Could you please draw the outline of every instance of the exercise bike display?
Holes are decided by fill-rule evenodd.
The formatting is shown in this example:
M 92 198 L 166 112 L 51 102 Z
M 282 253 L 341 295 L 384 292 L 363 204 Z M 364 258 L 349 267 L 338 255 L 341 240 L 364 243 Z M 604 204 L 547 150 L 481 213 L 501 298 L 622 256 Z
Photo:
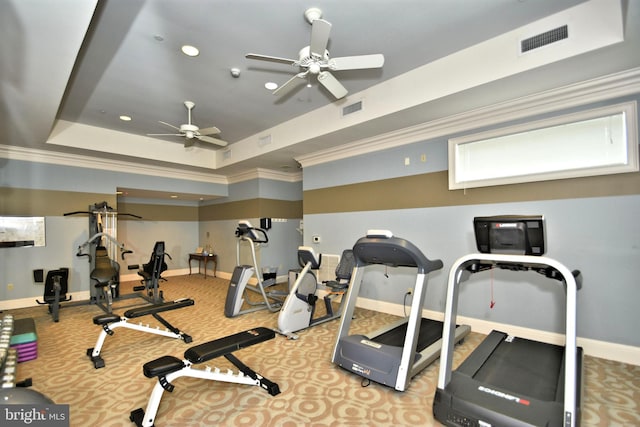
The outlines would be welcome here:
M 312 247 L 300 246 L 298 250 L 298 261 L 303 268 L 292 287 L 287 298 L 284 303 L 278 318 L 278 332 L 293 340 L 299 337 L 292 333 L 322 323 L 339 318 L 341 316 L 346 299 L 344 295 L 347 289 L 355 263 L 355 258 L 351 249 L 344 250 L 336 270 L 336 280 L 324 282 L 330 291 L 322 299 L 324 303 L 326 314 L 315 318 L 316 305 L 319 298 L 318 293 L 318 282 L 316 276 L 312 270 L 316 270 L 320 268 L 322 260 L 322 254 L 317 255 Z M 341 299 L 337 310 L 333 309 L 333 301 L 337 298 Z
M 256 256 L 256 249 L 259 245 L 268 243 L 268 237 L 265 230 L 253 227 L 249 221 L 241 220 L 238 224 L 235 234 L 237 238 L 237 265 L 234 269 L 225 301 L 224 313 L 226 317 L 233 317 L 247 313 L 266 309 L 272 312 L 278 312 L 289 293 L 276 290 L 268 290 L 268 288 L 276 284 L 276 272 L 263 273 L 259 267 Z M 243 244 L 249 246 L 253 265 L 240 265 L 241 248 Z M 258 294 L 263 298 L 258 301 L 250 299 L 247 291 Z M 253 276 L 256 280 L 256 286 L 248 283 Z M 243 303 L 247 303 L 250 307 L 242 309 Z

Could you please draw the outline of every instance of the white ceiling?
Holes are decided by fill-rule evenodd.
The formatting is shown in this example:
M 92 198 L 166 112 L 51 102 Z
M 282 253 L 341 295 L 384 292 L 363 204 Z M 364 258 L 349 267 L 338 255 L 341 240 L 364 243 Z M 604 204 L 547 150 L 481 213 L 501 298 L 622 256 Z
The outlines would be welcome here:
M 492 56 L 478 56 L 478 45 L 528 25 L 534 31 L 537 21 L 584 6 L 585 0 L 318 0 L 313 2 L 248 0 L 3 0 L 0 4 L 0 146 L 98 158 L 224 176 L 235 175 L 258 168 L 288 173 L 298 172 L 296 158 L 373 135 L 395 131 L 446 114 L 455 113 L 640 65 L 638 51 L 638 2 L 621 2 L 626 15 L 625 46 L 583 52 L 551 59 L 524 68 L 509 70 L 498 63 L 492 71 Z M 343 71 L 334 73 L 350 93 L 338 102 L 317 83 L 279 99 L 263 87 L 266 81 L 283 84 L 298 70 L 286 65 L 245 59 L 245 53 L 256 53 L 296 59 L 298 51 L 309 43 L 311 27 L 302 15 L 309 6 L 319 7 L 332 26 L 328 49 L 332 57 L 382 53 L 386 59 L 383 69 Z M 181 137 L 152 138 L 145 135 L 169 130 L 158 121 L 179 125 L 186 122 L 185 100 L 194 101 L 193 122 L 202 128 L 216 125 L 221 131 L 220 138 L 229 142 L 228 162 L 221 157 L 227 149 L 201 143 L 185 149 Z M 427 67 L 464 54 L 495 75 L 483 76 L 474 66 L 448 70 L 430 79 Z M 361 99 L 365 108 L 358 119 L 337 124 L 341 108 Z M 201 54 L 193 59 L 179 52 L 183 43 L 198 46 Z M 620 5 L 619 0 L 591 0 L 604 7 Z M 260 144 L 260 138 L 270 135 L 273 139 L 270 145 Z M 241 70 L 238 79 L 231 76 L 231 67 Z M 133 117 L 129 123 L 118 119 L 123 114 Z M 599 16 L 592 16 L 596 29 Z M 593 66 L 585 67 L 591 55 Z

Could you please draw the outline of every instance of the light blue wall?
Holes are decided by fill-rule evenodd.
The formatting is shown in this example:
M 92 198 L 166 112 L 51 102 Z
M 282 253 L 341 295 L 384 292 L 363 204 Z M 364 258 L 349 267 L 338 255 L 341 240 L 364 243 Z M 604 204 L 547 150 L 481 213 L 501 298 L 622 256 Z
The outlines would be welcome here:
M 305 245 L 310 234 L 322 234 L 322 242 L 316 246 L 320 253 L 339 253 L 343 248 L 350 247 L 370 229 L 389 229 L 397 236 L 408 239 L 421 249 L 429 259 L 442 259 L 445 268 L 429 276 L 426 308 L 443 312 L 448 271 L 458 257 L 476 252 L 472 225 L 473 217 L 504 214 L 543 214 L 546 220 L 547 254 L 572 269 L 578 269 L 583 273 L 584 285 L 578 296 L 578 334 L 582 337 L 636 346 L 640 345 L 637 327 L 640 323 L 640 311 L 636 308 L 640 297 L 638 282 L 640 275 L 640 223 L 636 220 L 640 209 L 640 196 L 613 197 L 418 209 L 311 215 L 305 215 Z M 516 273 L 496 270 L 494 277 L 494 308 L 490 309 L 490 273 L 479 273 L 461 288 L 459 315 L 561 333 L 564 327 L 564 294 L 558 284 L 534 273 Z M 389 280 L 383 276 L 384 269 L 380 267 L 366 277 L 360 296 L 400 304 L 406 290 L 415 279 L 415 272 L 408 269 L 389 270 Z
M 0 186 L 30 189 L 57 190 L 96 193 L 115 194 L 117 187 L 132 188 L 150 190 L 183 192 L 188 193 L 202 193 L 223 196 L 227 196 L 227 185 L 195 181 L 145 175 L 116 171 L 110 171 L 67 166 L 7 159 L 1 159 L 0 176 Z
M 43 284 L 36 284 L 33 280 L 33 269 L 51 270 L 66 267 L 70 269 L 69 286 L 69 292 L 89 291 L 89 263 L 86 257 L 79 258 L 75 256 L 78 247 L 89 238 L 88 219 L 79 217 L 45 217 L 45 232 L 46 246 L 38 247 L 0 248 L 0 301 L 33 297 L 35 306 L 35 298 L 42 300 L 43 290 Z M 13 284 L 15 289 L 9 290 L 8 284 Z
M 430 275 L 425 307 L 432 310 L 443 311 L 449 269 L 458 257 L 476 252 L 472 224 L 474 216 L 510 214 L 542 214 L 546 220 L 547 256 L 556 259 L 571 269 L 582 270 L 585 287 L 578 293 L 578 336 L 640 347 L 640 335 L 637 330 L 640 320 L 638 279 L 640 275 L 640 196 L 624 196 L 428 208 L 304 215 L 304 245 L 313 245 L 321 253 L 338 253 L 351 246 L 370 229 L 389 229 L 396 235 L 412 241 L 429 257 L 443 259 L 444 269 Z M 494 276 L 494 308 L 490 310 L 491 290 L 489 273 L 475 275 L 461 291 L 459 314 L 463 316 L 560 333 L 564 330 L 564 292 L 557 284 L 534 273 L 518 273 L 498 270 Z M 304 190 L 308 190 L 447 170 L 447 137 L 441 138 L 304 168 Z M 361 292 L 361 297 L 401 304 L 407 288 L 412 287 L 416 275 L 407 269 L 389 270 L 387 279 L 383 267 L 375 267 L 364 276 L 365 284 Z M 321 236 L 321 244 L 312 244 L 313 235 Z M 636 97 L 609 101 L 610 104 L 640 98 Z M 579 108 L 584 109 L 605 105 L 599 103 Z M 421 154 L 427 154 L 427 163 L 420 162 Z M 405 156 L 410 158 L 410 166 L 404 166 Z

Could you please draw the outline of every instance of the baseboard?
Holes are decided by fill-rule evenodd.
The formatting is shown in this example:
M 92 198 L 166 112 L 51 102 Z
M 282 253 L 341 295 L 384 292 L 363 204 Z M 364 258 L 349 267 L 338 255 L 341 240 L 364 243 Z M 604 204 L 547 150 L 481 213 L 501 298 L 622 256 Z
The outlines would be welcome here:
M 15 299 L 4 301 L 0 301 L 0 311 L 24 308 L 38 306 L 38 304 L 35 299 L 42 300 L 42 296 L 37 297 L 29 297 L 25 298 Z M 87 291 L 82 291 L 71 293 L 67 293 L 67 296 L 71 296 L 71 302 L 90 300 L 90 293 L 87 289 Z
M 564 344 L 564 335 L 555 333 L 494 322 L 462 316 L 458 316 L 457 322 L 469 325 L 474 333 L 488 334 L 492 330 L 499 330 L 512 335 L 543 342 L 560 345 Z M 577 345 L 582 347 L 585 354 L 591 356 L 634 365 L 640 366 L 640 347 L 637 347 L 579 337 L 577 337 Z M 405 316 L 403 305 L 373 300 L 359 297 L 356 306 L 363 308 L 400 316 Z M 444 313 L 430 310 L 423 310 L 423 316 L 435 320 L 443 321 Z

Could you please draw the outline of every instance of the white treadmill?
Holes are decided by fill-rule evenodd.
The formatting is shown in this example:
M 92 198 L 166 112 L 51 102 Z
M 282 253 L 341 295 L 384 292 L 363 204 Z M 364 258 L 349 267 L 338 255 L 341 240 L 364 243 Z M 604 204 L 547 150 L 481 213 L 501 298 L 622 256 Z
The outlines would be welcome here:
M 556 260 L 544 257 L 544 224 L 542 216 L 475 217 L 474 226 L 478 248 L 482 253 L 467 255 L 457 260 L 451 268 L 449 276 L 439 377 L 433 405 L 434 418 L 447 426 L 577 426 L 580 422 L 580 403 L 582 392 L 582 349 L 576 346 L 576 294 L 581 285 L 580 271 L 572 272 Z M 501 268 L 516 271 L 532 271 L 542 274 L 566 290 L 565 346 L 561 346 L 520 338 L 498 331 L 492 331 L 456 370 L 452 372 L 453 354 L 453 330 L 457 313 L 458 295 L 461 284 L 473 275 L 493 268 Z

